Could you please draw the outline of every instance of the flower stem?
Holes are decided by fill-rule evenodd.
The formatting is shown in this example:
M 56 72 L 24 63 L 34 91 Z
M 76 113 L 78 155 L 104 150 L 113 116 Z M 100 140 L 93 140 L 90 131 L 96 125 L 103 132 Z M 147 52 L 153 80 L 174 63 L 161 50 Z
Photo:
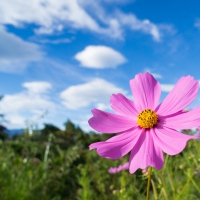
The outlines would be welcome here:
M 155 183 L 154 183 L 153 179 L 151 179 L 151 183 L 153 188 L 154 200 L 157 200 L 158 199 L 158 195 Z
M 150 193 L 150 189 L 151 177 L 152 171 L 152 167 L 149 167 L 148 181 L 147 187 L 147 191 L 146 200 L 149 200 Z

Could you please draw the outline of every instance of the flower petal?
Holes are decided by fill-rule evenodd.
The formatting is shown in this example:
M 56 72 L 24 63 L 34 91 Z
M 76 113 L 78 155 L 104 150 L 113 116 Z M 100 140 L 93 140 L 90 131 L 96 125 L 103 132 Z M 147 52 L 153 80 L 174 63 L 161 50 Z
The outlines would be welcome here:
M 159 117 L 159 124 L 166 127 L 174 129 L 188 129 L 200 126 L 200 107 L 198 107 L 192 110 L 191 111 L 178 113 L 177 115 L 169 116 L 166 117 L 164 116 Z
M 90 150 L 96 148 L 97 150 L 97 152 L 100 156 L 111 159 L 118 159 L 122 157 L 131 151 L 131 150 L 136 143 L 143 129 L 135 128 L 128 131 L 126 131 L 120 134 L 115 136 L 104 142 L 98 142 L 94 143 L 89 146 Z
M 135 78 L 130 81 L 130 86 L 133 94 L 135 107 L 140 112 L 145 109 L 149 108 L 154 110 L 156 107 L 160 98 L 161 90 L 159 82 L 150 74 L 147 71 L 145 74 L 141 74 L 141 73 L 135 76 Z
M 150 132 L 151 128 L 150 130 L 144 130 L 137 142 L 135 146 L 133 148 L 131 152 L 130 161 L 130 167 L 129 169 L 130 173 L 134 173 L 138 168 L 144 169 L 149 166 L 155 167 L 156 169 L 160 170 L 163 166 L 164 160 L 162 151 L 153 140 L 152 133 Z
M 92 109 L 93 117 L 89 119 L 89 121 L 88 122 L 91 127 L 97 131 L 107 133 L 115 133 L 130 129 L 137 126 L 137 124 L 136 120 L 132 119 L 133 118 L 118 115 L 109 113 L 107 112 L 96 109 Z
M 112 174 L 120 172 L 120 171 L 129 169 L 129 162 L 126 162 L 126 163 L 117 167 L 112 167 L 107 171 Z
M 193 77 L 189 76 L 185 77 L 182 77 L 177 83 L 170 93 L 167 96 L 164 100 L 156 109 L 156 113 L 162 115 L 170 115 L 184 109 L 187 106 L 193 101 L 196 96 L 198 92 L 199 85 L 198 81 L 195 81 Z
M 188 140 L 192 139 L 196 139 L 199 137 L 183 134 L 175 130 L 168 128 L 160 126 L 155 127 L 157 128 L 151 130 L 153 137 L 154 141 L 159 147 L 161 149 L 166 153 L 170 155 L 175 155 L 181 152 L 186 146 Z
M 113 94 L 110 99 L 110 104 L 114 112 L 119 115 L 130 116 L 131 116 L 135 118 L 137 117 L 138 113 L 139 112 L 135 109 L 134 104 L 131 100 L 128 99 L 123 95 L 119 93 L 120 94 Z

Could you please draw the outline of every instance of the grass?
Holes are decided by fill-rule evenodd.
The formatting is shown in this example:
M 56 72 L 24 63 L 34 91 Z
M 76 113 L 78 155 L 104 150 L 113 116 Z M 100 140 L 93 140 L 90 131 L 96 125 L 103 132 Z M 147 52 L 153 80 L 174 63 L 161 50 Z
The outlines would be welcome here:
M 68 141 L 68 137 L 64 138 L 63 134 L 50 134 L 45 137 L 40 135 L 31 137 L 24 134 L 16 139 L 5 140 L 0 142 L 0 200 L 33 200 L 37 199 L 46 200 L 112 200 L 144 200 L 146 195 L 147 178 L 140 169 L 134 174 L 129 174 L 128 170 L 115 174 L 109 174 L 107 170 L 111 167 L 120 165 L 128 161 L 129 155 L 119 160 L 111 160 L 99 157 L 95 151 L 89 151 L 87 146 L 95 140 L 99 141 L 101 136 L 83 133 L 79 131 L 79 135 L 74 136 L 75 141 L 64 145 Z M 191 140 L 183 152 L 175 156 L 171 156 L 165 155 L 165 165 L 159 172 L 153 168 L 150 191 L 150 200 L 195 200 L 200 199 L 200 141 L 196 140 Z M 65 134 L 69 134 L 66 130 Z

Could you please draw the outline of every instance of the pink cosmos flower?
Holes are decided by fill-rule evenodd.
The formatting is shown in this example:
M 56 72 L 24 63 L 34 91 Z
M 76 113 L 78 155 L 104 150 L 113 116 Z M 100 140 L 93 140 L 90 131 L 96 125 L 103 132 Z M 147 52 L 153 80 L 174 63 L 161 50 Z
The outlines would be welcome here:
M 107 171 L 112 174 L 120 172 L 120 171 L 129 169 L 129 162 L 126 163 L 117 167 L 112 167 Z
M 129 169 L 130 173 L 134 173 L 139 168 L 144 169 L 149 166 L 154 167 L 159 170 L 163 167 L 164 160 L 163 157 L 163 152 L 164 152 L 170 155 L 175 155 L 181 152 L 185 148 L 186 144 L 189 139 L 197 139 L 198 137 L 180 133 L 175 129 L 189 129 L 200 125 L 200 107 L 196 107 L 196 108 L 187 112 L 181 111 L 194 100 L 198 93 L 199 83 L 192 78 L 191 76 L 183 77 L 179 80 L 173 89 L 164 100 L 164 101 L 157 105 L 159 101 L 161 92 L 160 85 L 150 73 L 136 75 L 136 77 L 130 81 L 130 85 L 134 99 L 134 103 L 121 94 L 114 94 L 111 96 L 110 103 L 115 114 L 110 113 L 96 109 L 92 109 L 93 117 L 89 121 L 90 126 L 97 131 L 107 133 L 119 133 L 106 141 L 93 143 L 89 147 L 90 149 L 96 149 L 98 154 L 103 157 L 111 159 L 119 159 L 130 152 Z

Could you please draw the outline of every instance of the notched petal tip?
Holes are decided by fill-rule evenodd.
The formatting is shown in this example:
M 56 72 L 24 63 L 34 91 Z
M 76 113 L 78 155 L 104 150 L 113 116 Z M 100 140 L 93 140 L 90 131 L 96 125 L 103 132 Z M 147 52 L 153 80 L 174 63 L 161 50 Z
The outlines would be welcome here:
M 147 72 L 143 74 L 141 73 L 137 75 L 136 75 L 134 79 L 130 80 L 130 85 L 134 99 L 134 104 L 136 108 L 139 112 L 147 108 L 154 109 L 155 109 L 159 101 L 161 92 L 161 88 L 160 84 L 154 77 L 154 76 Z
M 176 155 L 180 153 L 184 150 L 186 146 L 188 141 L 191 139 L 197 139 L 198 137 L 181 133 L 173 129 L 168 128 L 163 126 L 158 126 L 152 134 L 155 142 L 159 147 L 164 152 L 170 155 Z
M 93 117 L 89 119 L 88 123 L 93 129 L 99 132 L 107 133 L 111 133 L 111 134 L 127 130 L 136 126 L 136 121 L 133 121 L 135 120 L 131 118 L 126 116 L 118 115 L 110 113 L 96 109 L 93 109 L 92 112 L 93 113 Z
M 195 78 L 191 76 L 187 76 L 185 77 L 181 77 L 176 84 L 169 94 L 167 96 L 156 109 L 158 114 L 165 116 L 173 114 L 183 109 L 192 103 L 192 102 L 196 97 L 198 93 L 199 86 L 199 82 L 194 79 Z
M 97 148 L 92 146 L 94 145 L 90 144 L 92 145 L 89 145 L 88 149 L 89 147 L 89 151 L 90 150 Z
M 101 147 L 102 143 L 105 143 L 103 142 L 96 142 L 89 145 L 89 150 L 96 149 L 99 147 Z
M 91 111 L 91 112 L 93 115 L 94 117 L 95 115 L 97 110 L 98 111 L 100 109 L 93 108 Z
M 117 135 L 105 141 L 92 143 L 89 147 L 90 150 L 95 148 L 99 156 L 106 158 L 113 159 L 118 159 L 129 153 L 135 144 L 136 144 L 141 131 L 136 130 L 138 129 L 133 129 Z
M 110 98 L 110 105 L 113 110 L 116 114 L 129 117 L 133 118 L 137 117 L 138 113 L 138 112 L 135 107 L 133 101 L 130 100 L 123 95 L 124 94 L 119 93 L 117 94 L 113 94 Z
M 132 174 L 136 172 L 139 168 L 138 169 L 134 169 L 134 171 L 129 165 L 129 173 Z

